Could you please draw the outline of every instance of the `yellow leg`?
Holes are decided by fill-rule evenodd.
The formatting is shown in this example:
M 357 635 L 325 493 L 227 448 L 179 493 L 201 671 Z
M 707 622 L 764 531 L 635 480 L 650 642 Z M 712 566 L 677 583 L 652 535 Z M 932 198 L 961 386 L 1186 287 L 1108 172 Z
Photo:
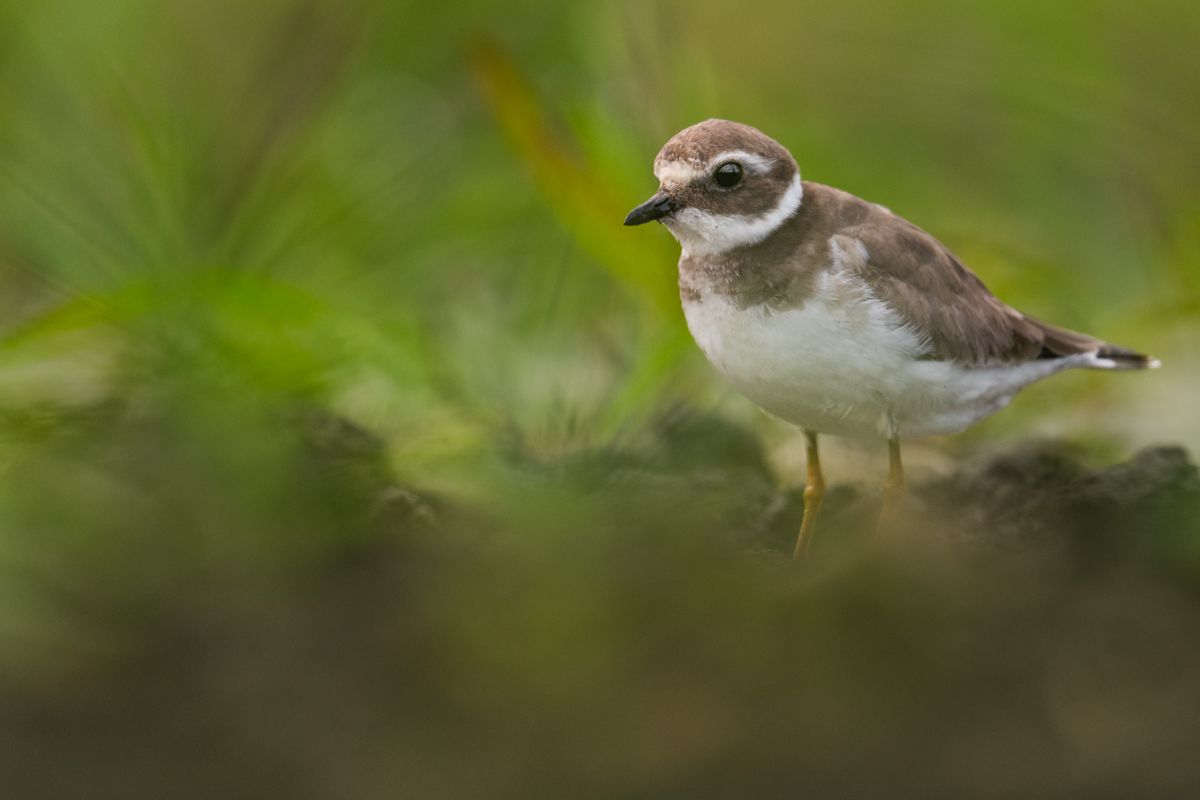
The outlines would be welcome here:
M 803 556 L 811 540 L 816 518 L 825 493 L 825 485 L 820 465 L 817 433 L 805 430 L 804 434 L 806 439 L 807 478 L 804 493 L 804 509 L 801 528 L 794 550 L 794 558 L 798 559 Z
M 879 519 L 879 528 L 894 522 L 906 492 L 904 472 L 901 458 L 899 438 L 893 437 L 888 440 L 889 452 L 889 475 L 884 485 L 883 499 Z

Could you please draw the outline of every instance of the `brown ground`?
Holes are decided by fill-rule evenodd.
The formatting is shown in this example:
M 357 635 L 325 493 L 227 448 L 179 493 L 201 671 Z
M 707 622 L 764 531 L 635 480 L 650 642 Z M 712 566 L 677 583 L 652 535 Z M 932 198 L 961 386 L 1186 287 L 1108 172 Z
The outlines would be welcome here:
M 1200 797 L 1200 478 L 1184 451 L 1150 448 L 1117 465 L 1086 465 L 1058 443 L 1036 443 L 969 461 L 952 477 L 916 487 L 904 528 L 874 539 L 867 534 L 875 495 L 851 485 L 834 486 L 811 562 L 797 566 L 787 558 L 800 510 L 797 492 L 779 492 L 753 439 L 711 421 L 675 420 L 648 450 L 595 452 L 551 464 L 511 454 L 507 500 L 487 509 L 462 507 L 401 488 L 380 489 L 372 439 L 350 428 L 320 426 L 312 442 L 316 472 L 374 486 L 375 507 L 361 534 L 296 565 L 238 559 L 131 585 L 131 577 L 79 586 L 58 607 L 58 632 L 0 660 L 0 796 L 18 798 L 983 797 Z M 138 572 L 162 574 L 162 563 L 146 560 Z

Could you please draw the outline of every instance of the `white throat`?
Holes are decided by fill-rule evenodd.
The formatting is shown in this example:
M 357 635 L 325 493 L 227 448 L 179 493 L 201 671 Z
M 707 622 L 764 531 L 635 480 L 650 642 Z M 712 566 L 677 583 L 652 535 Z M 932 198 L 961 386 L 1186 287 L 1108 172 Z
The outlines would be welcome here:
M 802 202 L 803 192 L 800 176 L 798 172 L 775 207 L 759 215 L 721 215 L 693 208 L 683 208 L 663 220 L 664 225 L 681 244 L 683 255 L 710 255 L 757 244 L 769 236 L 798 211 Z

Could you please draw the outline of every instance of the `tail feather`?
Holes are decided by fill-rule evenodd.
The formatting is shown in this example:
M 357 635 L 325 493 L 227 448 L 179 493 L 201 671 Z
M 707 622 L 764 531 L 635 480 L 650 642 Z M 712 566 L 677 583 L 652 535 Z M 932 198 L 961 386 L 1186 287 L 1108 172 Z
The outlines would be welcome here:
M 1095 354 L 1095 368 L 1112 369 L 1154 369 L 1161 367 L 1161 362 L 1156 358 L 1121 347 L 1104 342 Z
M 1098 369 L 1135 370 L 1161 367 L 1161 362 L 1157 359 L 1130 349 L 1115 345 L 1078 332 L 1055 326 L 1026 317 L 1037 326 L 1043 335 L 1042 348 L 1039 358 L 1060 358 L 1079 355 L 1087 355 L 1092 357 L 1081 366 Z

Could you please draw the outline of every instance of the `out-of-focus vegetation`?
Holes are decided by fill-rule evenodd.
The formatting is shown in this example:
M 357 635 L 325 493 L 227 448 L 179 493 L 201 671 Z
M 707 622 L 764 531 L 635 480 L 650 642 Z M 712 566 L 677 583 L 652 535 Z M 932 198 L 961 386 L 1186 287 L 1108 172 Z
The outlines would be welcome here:
M 188 797 L 879 796 L 1188 796 L 1200 783 L 1192 752 L 1200 703 L 1200 552 L 1195 471 L 1178 451 L 1160 450 L 1108 471 L 1085 468 L 1158 440 L 1200 448 L 1198 333 L 1200 314 L 1200 7 L 1193 3 L 817 2 L 458 3 L 4 0 L 0 4 L 0 795 L 7 797 Z M 674 130 L 711 115 L 752 122 L 791 147 L 806 175 L 884 203 L 945 239 L 1003 298 L 1028 311 L 1162 357 L 1156 374 L 1059 376 L 964 436 L 910 447 L 917 492 L 907 530 L 870 542 L 873 490 L 844 484 L 884 472 L 878 452 L 830 442 L 832 494 L 812 562 L 797 570 L 786 558 L 799 513 L 795 435 L 720 386 L 688 339 L 673 291 L 676 247 L 663 230 L 621 228 L 622 213 L 653 190 L 649 161 Z M 1002 439 L 1067 436 L 1080 451 L 968 457 Z

